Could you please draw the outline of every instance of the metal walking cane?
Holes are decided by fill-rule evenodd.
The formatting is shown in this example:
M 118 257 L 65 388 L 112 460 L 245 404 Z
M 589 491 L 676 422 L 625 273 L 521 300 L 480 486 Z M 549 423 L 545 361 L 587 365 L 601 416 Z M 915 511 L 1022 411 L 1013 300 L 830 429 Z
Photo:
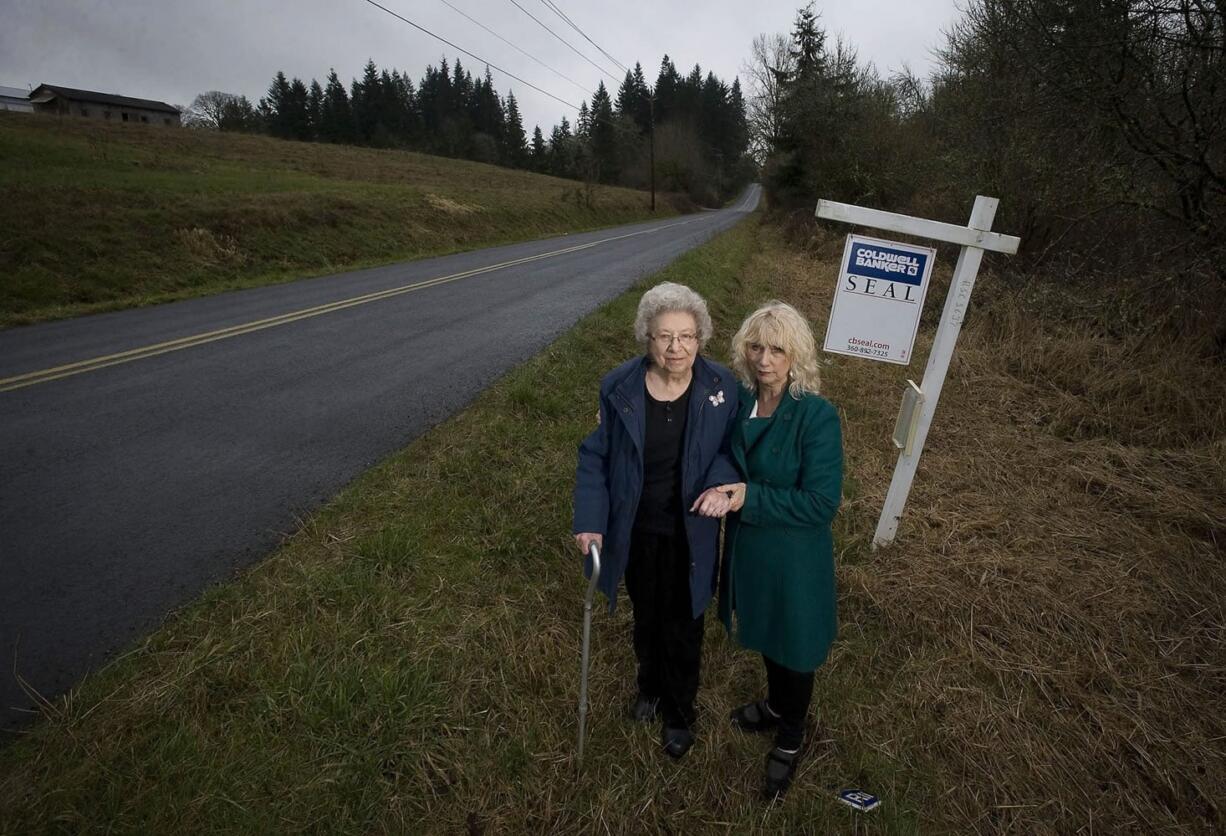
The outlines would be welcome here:
M 601 569 L 599 547 L 594 542 L 588 547 L 592 563 L 591 575 L 584 602 L 581 662 L 581 673 L 577 752 L 578 762 L 582 762 L 584 749 L 585 729 L 588 702 L 587 697 L 592 606 Z

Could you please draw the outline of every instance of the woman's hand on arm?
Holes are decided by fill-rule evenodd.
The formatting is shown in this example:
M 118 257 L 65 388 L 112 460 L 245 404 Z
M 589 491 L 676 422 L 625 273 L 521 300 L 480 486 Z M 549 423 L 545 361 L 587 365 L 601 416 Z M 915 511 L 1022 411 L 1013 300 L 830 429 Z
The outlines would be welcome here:
M 730 509 L 730 498 L 727 492 L 718 488 L 709 488 L 700 495 L 691 507 L 690 511 L 706 517 L 723 517 Z
M 744 504 L 746 492 L 746 483 L 742 482 L 737 482 L 718 486 L 711 489 L 722 493 L 729 498 L 729 510 L 734 512 L 740 510 Z

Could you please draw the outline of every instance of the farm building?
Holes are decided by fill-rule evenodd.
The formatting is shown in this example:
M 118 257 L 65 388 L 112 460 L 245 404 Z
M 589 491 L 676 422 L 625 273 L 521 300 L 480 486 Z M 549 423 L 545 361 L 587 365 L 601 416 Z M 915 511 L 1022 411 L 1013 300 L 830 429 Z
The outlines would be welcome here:
M 14 111 L 29 112 L 33 111 L 33 106 L 29 99 L 29 90 L 22 88 L 0 86 L 0 111 Z
M 180 114 L 176 107 L 160 101 L 140 99 L 106 93 L 42 84 L 28 95 L 35 112 L 77 116 L 115 121 L 173 126 L 180 125 Z

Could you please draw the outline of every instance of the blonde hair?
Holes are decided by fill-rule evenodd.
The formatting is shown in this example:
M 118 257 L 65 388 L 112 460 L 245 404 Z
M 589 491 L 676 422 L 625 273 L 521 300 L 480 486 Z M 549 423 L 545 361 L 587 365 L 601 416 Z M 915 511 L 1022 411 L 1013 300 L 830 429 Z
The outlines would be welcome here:
M 711 336 L 713 329 L 712 321 L 705 300 L 697 293 L 686 286 L 670 282 L 663 282 L 653 287 L 643 294 L 640 300 L 634 325 L 635 338 L 645 349 L 651 338 L 649 331 L 656 317 L 666 312 L 682 312 L 690 314 L 694 318 L 698 331 L 699 349 L 703 348 Z
M 750 344 L 759 343 L 781 347 L 791 362 L 789 372 L 789 391 L 793 398 L 799 399 L 806 393 L 818 394 L 820 387 L 820 375 L 815 341 L 810 325 L 804 316 L 791 305 L 777 300 L 771 300 L 749 315 L 733 338 L 731 345 L 731 360 L 734 371 L 748 389 L 756 390 L 757 381 L 747 356 Z

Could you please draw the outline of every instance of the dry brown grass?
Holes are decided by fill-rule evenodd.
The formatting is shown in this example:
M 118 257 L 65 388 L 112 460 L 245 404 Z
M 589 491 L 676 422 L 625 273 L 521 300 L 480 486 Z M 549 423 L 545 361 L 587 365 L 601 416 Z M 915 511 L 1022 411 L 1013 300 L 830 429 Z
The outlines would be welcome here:
M 1037 833 L 1213 832 L 1224 827 L 1226 774 L 1226 616 L 1226 367 L 1213 354 L 1215 326 L 1226 320 L 1223 304 L 1165 281 L 1064 289 L 1049 281 L 1019 288 L 990 274 L 981 275 L 896 545 L 876 552 L 866 551 L 895 460 L 887 439 L 904 377 L 923 373 L 838 357 L 828 370 L 828 394 L 846 412 L 848 472 L 853 494 L 843 513 L 843 614 L 849 631 L 868 624 L 879 639 L 872 661 L 843 657 L 839 663 L 890 669 L 893 686 L 863 708 L 854 725 L 896 737 L 894 755 L 935 776 L 940 791 L 923 817 L 934 826 L 962 831 Z M 826 322 L 838 253 L 820 233 L 800 252 L 780 255 L 779 271 L 817 324 Z M 944 293 L 933 292 L 928 307 L 938 310 Z
M 261 565 L 174 617 L 139 648 L 52 705 L 48 719 L 0 753 L 0 832 L 650 833 L 1205 833 L 1222 830 L 1224 655 L 1222 387 L 1197 316 L 1172 321 L 1146 340 L 1131 327 L 1104 328 L 1092 297 L 1018 290 L 986 275 L 981 279 L 896 546 L 873 553 L 867 548 L 895 458 L 888 440 L 903 378 L 922 371 L 835 357 L 825 368 L 827 393 L 843 413 L 848 478 L 837 533 L 842 634 L 817 681 L 808 755 L 786 802 L 769 808 L 756 795 L 767 741 L 729 729 L 726 712 L 764 688 L 759 658 L 736 647 L 709 618 L 700 696 L 699 744 L 680 766 L 660 753 L 656 730 L 624 719 L 634 682 L 628 608 L 595 614 L 588 750 L 581 770 L 574 757 L 581 580 L 567 531 L 575 444 L 590 427 L 597 379 L 628 352 L 636 294 L 625 294 L 487 392 L 466 410 L 358 480 Z M 774 229 L 749 222 L 693 252 L 656 278 L 690 283 L 710 299 L 718 333 L 726 340 L 749 308 L 774 295 L 796 302 L 824 328 L 836 269 L 821 240 L 806 251 L 787 247 Z M 850 785 L 879 793 L 883 807 L 861 816 L 837 803 L 833 791 Z M 1134 408 L 1115 395 L 1173 369 L 1181 398 L 1143 390 Z M 1084 381 L 1078 392 L 1049 381 Z

